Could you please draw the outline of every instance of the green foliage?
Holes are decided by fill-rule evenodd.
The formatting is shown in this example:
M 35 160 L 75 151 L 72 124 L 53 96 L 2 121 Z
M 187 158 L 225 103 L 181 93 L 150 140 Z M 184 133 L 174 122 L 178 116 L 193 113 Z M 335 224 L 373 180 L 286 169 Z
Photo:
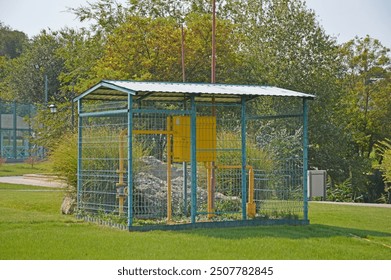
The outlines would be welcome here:
M 0 23 L 0 57 L 6 57 L 12 59 L 21 55 L 27 42 L 28 38 L 26 34 L 22 32 L 14 30 L 6 26 L 1 22 Z
M 76 190 L 77 182 L 77 138 L 78 140 L 77 133 L 71 133 L 71 132 L 64 135 L 59 139 L 56 147 L 50 155 L 50 160 L 52 164 L 53 172 L 62 178 L 65 178 L 68 186 L 74 191 Z
M 89 146 L 85 145 L 83 148 L 83 153 L 82 157 L 94 159 L 89 161 L 89 165 L 84 167 L 90 170 L 102 171 L 114 169 L 115 170 L 119 168 L 119 132 L 114 134 L 111 128 L 101 128 L 100 129 L 94 130 L 84 131 L 84 136 L 90 139 L 94 139 L 98 145 Z M 60 177 L 65 178 L 68 185 L 74 192 L 77 185 L 77 167 L 78 135 L 74 132 L 69 132 L 60 138 L 50 154 L 50 160 L 52 164 L 53 172 Z M 133 141 L 133 168 L 135 173 L 139 172 L 142 167 L 142 165 L 139 160 L 142 157 L 149 154 L 149 150 L 136 141 Z M 124 148 L 124 155 L 127 156 L 127 146 L 125 143 Z M 127 161 L 125 157 L 124 161 L 125 169 L 127 168 Z M 101 140 L 106 141 L 106 145 L 101 145 Z
M 386 203 L 391 203 L 391 140 L 387 139 L 384 139 L 386 140 L 380 142 L 375 146 L 378 152 L 382 158 L 381 162 L 379 166 L 380 170 L 383 172 L 382 175 L 386 184 L 384 191 L 384 192 L 380 198 L 379 198 L 381 202 Z
M 240 165 L 241 160 L 241 156 L 234 156 L 236 151 L 241 149 L 241 134 L 234 131 L 219 131 L 217 134 L 217 149 L 223 149 L 223 152 L 218 152 L 217 156 L 217 160 L 218 164 L 225 165 Z M 266 151 L 260 147 L 251 139 L 247 139 L 247 157 L 251 165 L 254 169 L 263 170 L 268 172 L 272 171 L 275 166 L 274 156 L 272 152 Z
M 328 188 L 327 191 L 327 199 L 331 201 L 344 202 L 354 202 L 354 197 L 352 185 L 351 180 L 351 178 L 349 178 L 340 184 L 336 184 L 333 188 Z
M 57 113 L 51 113 L 49 109 L 45 106 L 38 106 L 37 112 L 33 119 L 29 119 L 29 120 L 33 130 L 35 133 L 31 136 L 30 142 L 39 146 L 45 147 L 46 151 L 50 154 L 53 149 L 57 146 L 62 136 L 75 131 L 75 123 L 72 123 L 72 120 L 76 118 L 75 114 L 72 119 L 72 102 L 65 102 L 63 103 L 57 103 Z
M 373 150 L 374 144 L 388 136 L 391 129 L 389 120 L 391 116 L 389 92 L 390 80 L 388 71 L 391 66 L 391 61 L 389 55 L 390 50 L 385 47 L 377 40 L 368 36 L 364 38 L 356 38 L 348 42 L 341 47 L 341 58 L 343 61 L 345 69 L 342 81 L 343 91 L 340 101 L 339 115 L 342 116 L 341 121 L 350 132 L 355 145 L 355 149 L 357 154 L 362 157 L 369 158 Z
M 383 173 L 384 178 L 387 183 L 391 184 L 391 140 L 389 139 L 385 139 L 377 144 L 376 147 L 378 152 L 382 158 L 382 160 L 380 164 L 380 169 Z
M 54 35 L 43 32 L 41 34 L 35 37 L 33 41 L 29 44 L 27 49 L 18 57 L 10 61 L 9 70 L 9 74 L 7 82 L 8 88 L 14 95 L 17 101 L 21 101 L 27 103 L 33 103 L 37 102 L 43 105 L 45 98 L 45 76 L 47 77 L 48 83 L 47 89 L 48 91 L 48 100 L 55 99 L 62 95 L 59 89 L 59 84 L 58 77 L 62 70 L 63 64 L 63 58 L 57 57 L 55 53 L 59 45 L 57 38 Z

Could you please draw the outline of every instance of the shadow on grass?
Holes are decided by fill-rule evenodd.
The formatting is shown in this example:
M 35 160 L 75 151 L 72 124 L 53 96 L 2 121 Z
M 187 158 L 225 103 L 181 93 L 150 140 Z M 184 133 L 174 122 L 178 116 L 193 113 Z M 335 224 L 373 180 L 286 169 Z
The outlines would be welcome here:
M 339 236 L 346 237 L 354 237 L 367 238 L 368 236 L 381 237 L 391 237 L 391 233 L 376 231 L 340 227 L 317 224 L 310 224 L 312 225 L 300 226 L 265 226 L 222 229 L 214 228 L 216 229 L 198 229 L 190 231 L 182 231 L 184 233 L 222 239 L 237 239 L 260 238 L 269 238 L 267 237 L 276 238 L 296 239 L 317 238 L 326 238 Z

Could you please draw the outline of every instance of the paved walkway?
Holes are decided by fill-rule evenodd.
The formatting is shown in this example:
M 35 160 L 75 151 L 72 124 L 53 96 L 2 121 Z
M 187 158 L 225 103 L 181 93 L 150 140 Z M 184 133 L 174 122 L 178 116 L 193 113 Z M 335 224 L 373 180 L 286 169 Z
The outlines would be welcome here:
M 49 187 L 56 188 L 62 188 L 67 186 L 64 182 L 57 180 L 53 178 L 34 176 L 8 176 L 6 177 L 0 177 L 0 183 L 17 184 L 35 186 Z
M 312 201 L 309 203 L 315 203 L 332 204 L 346 205 L 357 206 L 373 207 L 390 208 L 391 208 L 391 204 L 385 204 L 367 203 L 359 203 L 341 202 L 323 201 Z

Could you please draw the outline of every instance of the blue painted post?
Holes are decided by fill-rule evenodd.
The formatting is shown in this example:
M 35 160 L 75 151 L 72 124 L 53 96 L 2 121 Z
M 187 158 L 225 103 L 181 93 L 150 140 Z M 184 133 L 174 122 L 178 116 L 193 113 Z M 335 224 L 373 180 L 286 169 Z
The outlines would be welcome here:
M 247 177 L 246 167 L 247 163 L 246 150 L 246 97 L 242 95 L 241 100 L 241 136 L 242 136 L 241 140 L 242 166 L 242 171 L 241 169 L 242 177 L 242 219 L 246 221 L 247 215 L 246 207 L 247 197 L 247 182 L 246 175 Z
M 82 99 L 78 100 L 78 128 L 78 152 L 77 173 L 77 209 L 80 210 L 81 208 L 81 204 L 82 184 L 82 177 L 81 173 L 82 169 L 82 133 L 83 117 L 81 116 L 82 110 Z
M 197 172 L 196 149 L 196 109 L 195 98 L 193 94 L 190 99 L 191 103 L 190 124 L 190 135 L 191 139 L 190 143 L 191 149 L 191 154 L 190 158 L 191 162 L 191 223 L 195 223 L 196 219 L 197 207 Z
M 2 122 L 2 111 L 3 113 L 2 107 L 2 103 L 0 99 L 0 157 L 1 157 L 5 156 L 3 154 L 3 139 Z M 28 134 L 31 135 L 31 134 L 32 133 Z
M 132 139 L 133 117 L 133 99 L 131 94 L 129 92 L 128 97 L 128 114 L 127 112 L 128 120 L 128 136 L 127 134 L 128 140 L 128 183 L 127 181 L 128 189 L 128 227 L 129 231 L 132 226 L 133 222 L 133 175 L 132 154 Z
M 14 100 L 13 105 L 13 144 L 12 142 L 13 150 L 13 155 L 14 159 L 16 159 L 18 158 L 17 151 L 17 104 Z
M 303 211 L 304 215 L 304 220 L 308 222 L 308 202 L 307 187 L 308 179 L 307 175 L 308 171 L 308 107 L 307 100 L 305 97 L 303 100 L 303 195 L 304 207 Z

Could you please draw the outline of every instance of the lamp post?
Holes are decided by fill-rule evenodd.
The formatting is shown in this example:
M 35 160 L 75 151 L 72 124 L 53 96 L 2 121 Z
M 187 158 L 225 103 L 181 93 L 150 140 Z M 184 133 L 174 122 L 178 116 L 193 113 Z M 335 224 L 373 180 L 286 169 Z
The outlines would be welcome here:
M 57 113 L 57 106 L 54 104 L 52 104 L 48 106 L 50 110 L 50 111 L 52 114 Z

